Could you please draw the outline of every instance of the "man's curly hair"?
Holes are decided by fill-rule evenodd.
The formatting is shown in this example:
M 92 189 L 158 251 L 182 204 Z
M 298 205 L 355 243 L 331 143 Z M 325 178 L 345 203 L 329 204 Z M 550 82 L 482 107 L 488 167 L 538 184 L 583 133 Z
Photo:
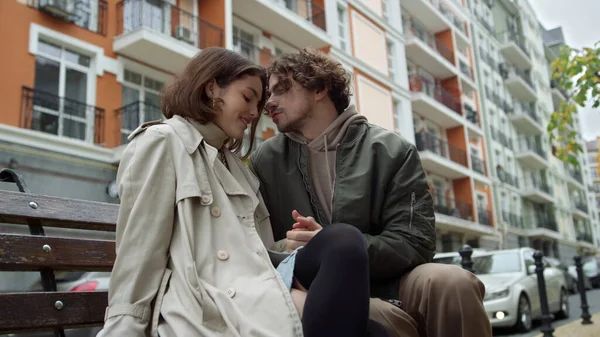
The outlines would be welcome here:
M 339 62 L 330 57 L 322 51 L 311 48 L 305 48 L 296 53 L 287 53 L 277 57 L 267 69 L 268 76 L 276 76 L 285 91 L 289 90 L 291 87 L 290 77 L 301 85 L 306 89 L 319 91 L 324 89 L 328 89 L 328 95 L 333 102 L 338 113 L 341 114 L 348 106 L 350 102 L 351 90 L 351 75 Z

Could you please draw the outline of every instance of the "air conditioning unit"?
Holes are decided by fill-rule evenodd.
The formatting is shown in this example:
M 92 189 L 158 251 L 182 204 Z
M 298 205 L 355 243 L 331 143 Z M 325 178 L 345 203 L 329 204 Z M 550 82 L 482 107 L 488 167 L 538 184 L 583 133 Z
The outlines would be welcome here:
M 39 9 L 61 19 L 69 21 L 74 21 L 75 4 L 76 0 L 39 0 Z
M 194 43 L 194 38 L 191 30 L 187 27 L 180 25 L 176 27 L 175 36 L 176 39 L 186 42 L 193 45 Z

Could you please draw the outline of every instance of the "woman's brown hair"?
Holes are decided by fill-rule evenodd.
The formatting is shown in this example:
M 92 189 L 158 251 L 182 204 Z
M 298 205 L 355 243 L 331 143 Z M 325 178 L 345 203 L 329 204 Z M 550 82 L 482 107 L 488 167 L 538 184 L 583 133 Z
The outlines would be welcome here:
M 161 103 L 162 111 L 166 118 L 170 118 L 176 115 L 205 124 L 212 121 L 219 110 L 219 105 L 225 103 L 220 99 L 213 100 L 207 96 L 205 88 L 213 79 L 221 87 L 227 87 L 233 82 L 246 76 L 259 76 L 263 87 L 262 96 L 258 104 L 259 116 L 251 123 L 250 136 L 250 145 L 248 151 L 243 157 L 247 157 L 252 149 L 257 125 L 267 97 L 266 89 L 267 85 L 266 72 L 262 67 L 253 63 L 236 52 L 220 47 L 211 47 L 203 50 L 190 61 L 184 70 L 168 85 L 163 90 Z M 230 151 L 237 153 L 241 150 L 243 140 L 229 139 L 226 144 Z

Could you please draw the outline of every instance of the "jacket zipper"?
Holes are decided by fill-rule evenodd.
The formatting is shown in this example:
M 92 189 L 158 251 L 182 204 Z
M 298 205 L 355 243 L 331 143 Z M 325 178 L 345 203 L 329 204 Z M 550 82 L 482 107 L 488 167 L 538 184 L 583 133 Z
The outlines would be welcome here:
M 415 192 L 413 192 L 415 191 L 411 192 L 411 199 L 410 210 L 410 214 L 409 229 L 413 228 L 412 227 L 413 217 L 414 209 L 414 205 L 416 201 Z

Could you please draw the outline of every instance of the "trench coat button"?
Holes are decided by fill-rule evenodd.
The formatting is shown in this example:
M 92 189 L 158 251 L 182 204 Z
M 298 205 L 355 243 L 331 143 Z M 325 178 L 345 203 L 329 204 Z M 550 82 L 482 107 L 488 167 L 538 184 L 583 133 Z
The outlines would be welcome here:
M 221 215 L 221 211 L 220 211 L 219 207 L 214 206 L 214 207 L 211 208 L 211 215 L 215 217 L 219 217 Z
M 234 288 L 232 287 L 231 287 L 227 289 L 227 293 L 232 299 L 235 296 L 236 292 Z
M 217 253 L 217 255 L 218 259 L 224 261 L 228 259 L 229 257 L 229 255 L 227 251 L 223 250 L 219 250 Z
M 202 195 L 201 199 L 201 203 L 205 205 L 209 203 L 210 203 L 211 199 L 209 195 Z

